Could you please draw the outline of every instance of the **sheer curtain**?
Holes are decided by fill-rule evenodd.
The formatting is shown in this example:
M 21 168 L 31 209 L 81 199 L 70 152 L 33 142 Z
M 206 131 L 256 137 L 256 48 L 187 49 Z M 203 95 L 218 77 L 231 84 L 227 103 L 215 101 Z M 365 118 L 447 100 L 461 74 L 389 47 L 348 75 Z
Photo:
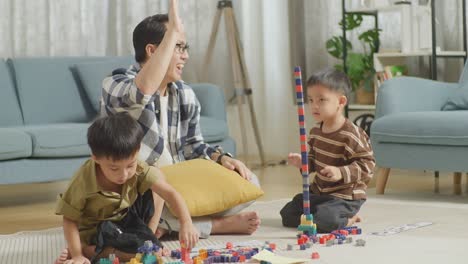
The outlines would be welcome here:
M 32 1 L 24 0 L 0 0 L 0 53 L 0 57 L 63 56 L 86 56 L 127 55 L 133 53 L 132 34 L 134 27 L 145 17 L 158 13 L 167 13 L 168 7 L 168 0 L 140 0 L 136 1 L 122 0 L 39 0 Z M 191 47 L 191 64 L 198 65 L 201 57 L 205 52 L 217 1 L 211 0 L 181 0 L 179 10 L 185 26 L 187 37 Z M 191 78 L 196 79 L 196 74 L 192 74 Z
M 243 42 L 247 66 L 251 78 L 253 97 L 263 145 L 268 159 L 286 158 L 288 151 L 297 150 L 299 144 L 298 135 L 296 107 L 292 104 L 293 68 L 291 61 L 291 52 L 289 40 L 288 1 L 280 0 L 264 0 L 260 1 L 240 1 L 241 38 Z M 249 136 L 250 154 L 257 154 L 253 136 Z M 236 112 L 232 112 L 232 120 L 237 120 Z M 248 135 L 253 135 L 250 129 Z M 291 133 L 296 136 L 291 139 Z

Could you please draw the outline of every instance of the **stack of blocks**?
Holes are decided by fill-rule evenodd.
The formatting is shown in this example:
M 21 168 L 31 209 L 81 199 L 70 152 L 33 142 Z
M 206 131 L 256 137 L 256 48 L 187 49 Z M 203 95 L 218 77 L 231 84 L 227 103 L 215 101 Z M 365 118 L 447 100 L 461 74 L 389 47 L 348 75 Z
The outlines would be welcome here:
M 303 234 L 307 236 L 311 236 L 316 234 L 317 230 L 316 226 L 313 222 L 313 216 L 310 211 L 310 202 L 309 189 L 310 185 L 309 180 L 309 171 L 307 153 L 307 138 L 305 126 L 304 105 L 304 97 L 302 83 L 301 71 L 300 67 L 296 67 L 294 73 L 296 89 L 296 99 L 298 110 L 298 116 L 300 137 L 301 159 L 302 164 L 301 168 L 303 183 L 303 211 L 304 213 L 301 217 L 301 221 L 298 227 L 298 231 Z
M 100 259 L 99 264 L 120 264 L 119 258 L 114 255 L 116 254 L 110 254 L 108 259 L 102 258 Z
M 214 250 L 212 249 L 200 249 L 197 255 L 190 258 L 190 250 L 183 248 L 171 251 L 171 258 L 180 258 L 182 263 L 202 264 L 221 263 L 243 263 L 259 252 L 259 248 L 241 247 L 234 249 L 232 242 L 228 242 L 225 249 Z M 271 243 L 267 249 L 272 251 L 276 246 L 275 244 Z
M 309 236 L 315 235 L 317 233 L 317 229 L 316 225 L 313 221 L 313 215 L 309 213 L 309 214 L 301 216 L 301 221 L 299 226 L 298 227 L 298 231 L 301 235 L 302 234 Z
M 160 256 L 154 255 L 159 251 L 160 247 L 152 243 L 152 241 L 145 241 L 144 245 L 137 249 L 139 253 L 135 254 L 135 258 L 132 258 L 128 264 L 163 264 L 163 261 Z M 99 262 L 99 264 L 120 264 L 119 260 L 114 254 L 110 254 L 108 258 L 101 258 Z

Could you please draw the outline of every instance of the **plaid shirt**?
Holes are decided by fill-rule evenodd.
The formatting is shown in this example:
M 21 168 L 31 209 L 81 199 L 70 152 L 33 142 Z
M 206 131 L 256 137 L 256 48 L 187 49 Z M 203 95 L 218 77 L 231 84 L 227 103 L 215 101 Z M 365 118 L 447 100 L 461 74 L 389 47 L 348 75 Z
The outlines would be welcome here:
M 111 76 L 104 79 L 101 100 L 101 115 L 105 116 L 121 112 L 128 112 L 142 127 L 145 133 L 139 153 L 141 159 L 152 165 L 158 160 L 164 148 L 164 139 L 161 132 L 160 121 L 160 108 L 159 91 L 152 95 L 144 95 L 137 87 L 135 83 L 135 78 L 141 67 L 137 64 L 132 66 L 124 73 L 115 73 Z M 192 88 L 181 81 L 170 84 L 167 89 L 168 97 L 168 136 L 169 150 L 175 162 L 197 158 L 209 158 L 215 149 L 204 142 L 201 132 L 199 121 L 200 121 L 200 105 Z

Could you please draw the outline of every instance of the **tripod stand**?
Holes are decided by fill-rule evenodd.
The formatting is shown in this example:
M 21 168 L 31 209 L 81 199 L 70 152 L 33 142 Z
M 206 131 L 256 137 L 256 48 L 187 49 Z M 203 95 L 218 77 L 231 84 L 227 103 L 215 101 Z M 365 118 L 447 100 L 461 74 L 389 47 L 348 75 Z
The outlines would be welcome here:
M 207 80 L 207 69 L 212 57 L 222 13 L 224 10 L 226 29 L 226 33 L 228 41 L 234 80 L 235 94 L 238 108 L 243 148 L 245 156 L 248 157 L 248 145 L 246 131 L 244 121 L 244 115 L 242 106 L 245 98 L 247 98 L 248 106 L 250 111 L 250 115 L 253 128 L 262 166 L 265 164 L 265 158 L 259 132 L 252 99 L 251 97 L 252 91 L 239 36 L 236 20 L 233 11 L 231 0 L 224 1 L 218 1 L 217 9 L 209 42 L 207 53 L 203 65 L 202 80 Z

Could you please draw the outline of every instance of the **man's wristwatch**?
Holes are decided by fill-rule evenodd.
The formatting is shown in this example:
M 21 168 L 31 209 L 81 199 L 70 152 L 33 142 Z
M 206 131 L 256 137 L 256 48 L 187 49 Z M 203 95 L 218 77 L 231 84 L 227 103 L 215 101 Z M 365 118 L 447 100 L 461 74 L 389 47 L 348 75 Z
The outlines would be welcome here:
M 222 153 L 218 156 L 218 157 L 216 161 L 218 164 L 222 165 L 221 161 L 223 156 L 227 156 L 231 158 L 234 156 L 230 153 L 228 152 L 224 152 Z
M 217 159 L 216 162 L 221 165 L 222 165 L 221 160 L 223 156 L 227 156 L 232 158 L 233 156 L 232 154 L 228 152 L 224 152 L 224 151 L 221 146 L 218 145 L 214 147 L 215 151 L 216 152 L 220 154 Z

